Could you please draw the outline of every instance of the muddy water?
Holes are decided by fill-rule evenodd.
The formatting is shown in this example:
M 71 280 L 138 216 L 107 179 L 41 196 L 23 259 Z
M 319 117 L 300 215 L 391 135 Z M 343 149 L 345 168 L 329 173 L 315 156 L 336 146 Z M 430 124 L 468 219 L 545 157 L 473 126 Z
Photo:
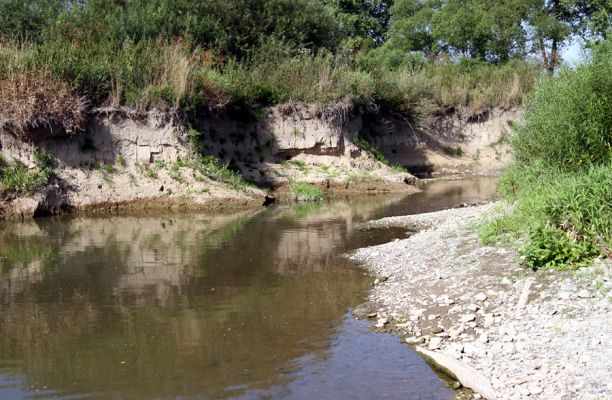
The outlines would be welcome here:
M 366 231 L 355 229 L 355 223 L 384 216 L 436 210 L 489 197 L 494 193 L 494 182 L 482 181 L 433 183 L 427 191 L 406 198 L 376 197 L 336 201 L 322 205 L 289 206 L 231 215 L 178 215 L 151 217 L 63 218 L 0 226 L 0 399 L 37 398 L 105 398 L 122 399 L 180 398 L 395 399 L 450 399 L 453 395 L 417 355 L 391 335 L 376 334 L 350 316 L 350 308 L 364 300 L 371 278 L 339 255 L 348 250 L 406 235 L 401 231 Z

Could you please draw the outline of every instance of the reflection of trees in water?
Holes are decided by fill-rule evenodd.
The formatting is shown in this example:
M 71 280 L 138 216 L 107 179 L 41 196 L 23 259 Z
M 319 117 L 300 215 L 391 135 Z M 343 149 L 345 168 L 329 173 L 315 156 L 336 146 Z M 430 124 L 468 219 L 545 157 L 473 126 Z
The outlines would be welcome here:
M 278 261 L 296 258 L 296 254 L 279 251 L 278 244 L 286 230 L 302 229 L 318 231 L 313 243 L 332 243 L 343 238 L 347 223 L 341 219 L 321 230 L 311 221 L 304 227 L 290 219 L 274 220 L 272 211 L 265 216 L 246 215 L 220 218 L 138 219 L 122 218 L 100 219 L 71 219 L 58 222 L 49 221 L 11 229 L 12 235 L 0 235 L 1 248 L 8 249 L 16 237 L 21 243 L 17 249 L 43 249 L 30 258 L 14 258 L 8 274 L 0 278 L 3 302 L 0 311 L 4 322 L 0 327 L 0 361 L 17 360 L 14 372 L 25 376 L 28 384 L 58 388 L 68 393 L 116 391 L 137 397 L 192 395 L 197 393 L 212 397 L 223 397 L 226 386 L 261 382 L 265 386 L 282 382 L 282 371 L 291 360 L 312 352 L 325 358 L 325 351 L 311 343 L 323 343 L 329 338 L 332 322 L 337 320 L 356 299 L 362 286 L 361 274 L 354 270 L 331 268 L 331 262 L 325 261 L 322 269 L 314 265 L 332 257 L 331 247 L 318 245 L 297 246 L 297 262 L 311 263 L 303 271 L 320 271 L 316 274 L 305 274 L 298 279 L 282 276 Z M 303 240 L 297 235 L 284 244 L 292 246 Z M 324 254 L 309 257 L 304 254 L 320 251 Z M 49 249 L 55 256 L 45 260 Z
M 20 371 L 32 382 L 73 393 L 97 390 L 102 392 L 129 389 L 137 397 L 191 395 L 198 393 L 215 398 L 222 397 L 226 386 L 262 382 L 266 385 L 282 383 L 281 371 L 291 360 L 311 352 L 325 358 L 325 351 L 306 345 L 313 342 L 324 342 L 331 332 L 330 324 L 346 311 L 347 302 L 362 286 L 354 279 L 347 279 L 339 286 L 337 277 L 330 276 L 286 280 L 263 287 L 244 288 L 239 292 L 221 290 L 214 294 L 202 294 L 193 299 L 189 308 L 144 307 L 133 309 L 128 313 L 112 307 L 105 308 L 84 298 L 50 307 L 33 302 L 26 302 L 13 307 L 5 314 L 0 351 L 3 359 L 21 360 Z
M 166 292 L 179 288 L 195 275 L 195 259 L 193 250 L 195 245 L 207 248 L 218 246 L 239 231 L 250 216 L 246 214 L 239 215 L 173 219 L 139 218 L 79 219 L 51 220 L 18 224 L 8 227 L 0 237 L 0 252 L 3 275 L 0 280 L 3 296 L 12 296 L 29 289 L 31 284 L 39 284 L 38 292 L 45 291 L 43 286 L 49 286 L 49 291 L 53 291 L 56 283 L 61 283 L 63 292 L 74 289 L 104 296 L 120 296 L 126 293 L 133 295 L 140 292 L 157 293 L 156 301 L 161 302 L 167 297 Z

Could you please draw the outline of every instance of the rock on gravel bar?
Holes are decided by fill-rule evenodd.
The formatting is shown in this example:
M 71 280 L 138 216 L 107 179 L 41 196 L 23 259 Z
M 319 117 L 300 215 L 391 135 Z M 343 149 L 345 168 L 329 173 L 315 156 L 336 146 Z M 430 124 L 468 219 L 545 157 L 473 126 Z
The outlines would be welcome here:
M 369 304 L 378 308 L 377 317 L 386 319 L 386 329 L 396 331 L 411 344 L 419 344 L 430 352 L 441 353 L 476 369 L 488 379 L 497 399 L 612 399 L 612 311 L 610 307 L 611 260 L 596 260 L 593 265 L 577 272 L 563 271 L 532 271 L 521 266 L 515 251 L 510 248 L 483 245 L 478 241 L 476 224 L 502 206 L 493 203 L 482 206 L 453 209 L 418 215 L 386 218 L 365 224 L 366 228 L 404 227 L 419 232 L 406 239 L 355 251 L 348 256 L 365 265 L 374 276 L 384 276 L 389 278 L 373 286 Z M 482 393 L 475 397 L 490 395 Z

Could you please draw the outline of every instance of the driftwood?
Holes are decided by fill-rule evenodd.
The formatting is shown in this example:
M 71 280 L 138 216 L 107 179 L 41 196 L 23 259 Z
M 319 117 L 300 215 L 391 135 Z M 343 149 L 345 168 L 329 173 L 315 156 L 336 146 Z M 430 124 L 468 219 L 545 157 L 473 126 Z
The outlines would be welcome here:
M 486 377 L 473 367 L 450 356 L 440 353 L 427 350 L 421 347 L 416 347 L 416 351 L 420 353 L 425 359 L 436 367 L 442 372 L 457 380 L 464 386 L 479 394 L 488 400 L 493 400 L 498 399 L 490 382 Z

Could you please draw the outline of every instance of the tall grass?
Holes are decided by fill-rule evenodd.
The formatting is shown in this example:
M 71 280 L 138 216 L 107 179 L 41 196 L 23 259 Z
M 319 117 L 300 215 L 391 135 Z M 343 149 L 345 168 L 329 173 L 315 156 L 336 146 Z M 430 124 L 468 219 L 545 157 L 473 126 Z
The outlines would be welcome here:
M 548 78 L 540 82 L 529 101 L 524 123 L 518 126 L 514 135 L 515 163 L 500 180 L 500 190 L 505 199 L 515 205 L 513 211 L 486 224 L 481 232 L 484 240 L 493 240 L 505 235 L 524 240 L 524 244 L 521 250 L 527 265 L 532 267 L 567 268 L 585 265 L 595 256 L 612 257 L 612 47 L 609 42 L 605 42 L 595 51 L 591 62 L 572 71 L 564 71 L 557 77 Z
M 142 40 L 138 42 L 126 41 L 119 45 L 109 41 L 72 41 L 57 40 L 40 43 L 0 44 L 0 71 L 7 69 L 7 64 L 22 71 L 48 71 L 54 80 L 61 83 L 94 105 L 126 105 L 139 108 L 186 109 L 203 106 L 221 107 L 231 102 L 237 102 L 255 107 L 294 101 L 321 103 L 341 102 L 358 106 L 375 106 L 379 104 L 396 111 L 426 115 L 453 108 L 476 113 L 493 106 L 509 106 L 520 104 L 524 94 L 530 90 L 537 75 L 536 68 L 523 62 L 500 66 L 484 64 L 468 69 L 451 63 L 399 69 L 377 68 L 366 70 L 353 67 L 347 60 L 324 51 L 313 54 L 307 51 L 296 54 L 279 46 L 263 49 L 246 60 L 224 59 L 194 45 L 185 39 L 159 39 Z
M 0 44 L 0 128 L 11 133 L 29 140 L 38 140 L 45 136 L 77 132 L 82 126 L 85 120 L 85 100 L 72 91 L 68 85 L 54 77 L 50 71 L 44 68 L 37 70 L 28 67 L 26 49 L 7 46 Z
M 385 104 L 392 109 L 416 113 L 416 117 L 425 118 L 433 113 L 454 109 L 468 117 L 480 114 L 493 107 L 509 107 L 521 105 L 525 95 L 531 92 L 540 72 L 536 66 L 525 62 L 516 61 L 499 66 L 483 63 L 468 69 L 457 63 L 425 64 L 421 69 L 406 68 L 397 70 L 389 69 L 375 70 L 376 98 L 380 103 Z

